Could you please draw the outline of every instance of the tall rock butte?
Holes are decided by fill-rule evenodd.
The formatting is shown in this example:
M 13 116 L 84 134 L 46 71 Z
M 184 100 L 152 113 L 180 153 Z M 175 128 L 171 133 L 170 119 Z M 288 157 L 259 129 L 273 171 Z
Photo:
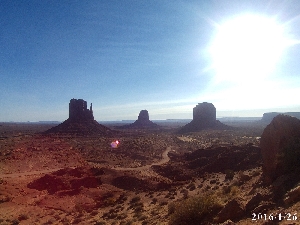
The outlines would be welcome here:
M 193 109 L 193 120 L 189 123 L 182 127 L 178 132 L 180 133 L 195 132 L 200 131 L 206 129 L 229 129 L 230 127 L 224 124 L 217 120 L 216 119 L 216 110 L 215 106 L 211 103 L 205 102 L 201 103 L 199 103 Z
M 118 128 L 129 129 L 155 129 L 159 128 L 159 125 L 156 124 L 149 120 L 149 114 L 147 110 L 141 110 L 139 114 L 138 118 L 134 123 L 127 125 L 125 125 Z
M 45 132 L 46 134 L 57 133 L 69 134 L 90 135 L 95 135 L 108 136 L 113 135 L 114 131 L 100 124 L 95 120 L 93 115 L 92 104 L 91 104 L 89 110 L 87 107 L 87 102 L 82 99 L 71 99 L 69 105 L 69 118 L 62 123 L 50 129 Z

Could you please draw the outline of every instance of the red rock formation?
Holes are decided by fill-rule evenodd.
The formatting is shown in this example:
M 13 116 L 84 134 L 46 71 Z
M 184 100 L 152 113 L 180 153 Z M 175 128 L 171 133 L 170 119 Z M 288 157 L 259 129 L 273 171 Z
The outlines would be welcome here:
M 134 123 L 127 125 L 125 125 L 118 128 L 125 129 L 155 129 L 159 128 L 159 126 L 151 121 L 149 119 L 149 114 L 147 110 L 141 110 L 139 114 L 138 118 Z
M 87 120 L 94 120 L 94 118 L 92 108 L 92 104 L 91 102 L 90 109 L 87 109 L 87 102 L 82 99 L 71 99 L 69 105 L 69 119 L 74 121 Z
M 71 99 L 69 105 L 69 118 L 62 123 L 57 126 L 50 129 L 45 132 L 46 134 L 57 133 L 73 134 L 86 135 L 94 135 L 109 136 L 115 133 L 110 129 L 98 123 L 94 118 L 92 108 L 92 104 L 90 105 L 90 109 L 87 109 L 87 102 L 82 99 Z
M 232 220 L 236 220 L 239 219 L 245 215 L 245 208 L 242 202 L 243 202 L 242 199 L 240 199 L 236 198 L 228 202 L 220 212 L 218 213 L 216 222 L 220 223 L 230 219 Z
M 266 183 L 269 183 L 273 181 L 278 177 L 286 173 L 285 168 L 285 160 L 288 153 L 285 152 L 287 147 L 297 138 L 300 139 L 300 122 L 297 118 L 285 115 L 277 115 L 272 121 L 269 125 L 265 128 L 261 137 L 260 144 L 263 161 L 263 171 Z
M 198 103 L 198 105 L 197 106 L 193 108 L 193 120 L 198 122 L 207 123 L 214 123 L 216 120 L 216 109 L 212 103 L 202 102 L 204 103 Z
M 222 124 L 220 121 L 216 120 L 216 109 L 212 103 L 202 102 L 204 103 L 200 103 L 195 107 L 193 109 L 193 120 L 179 130 L 179 133 L 194 132 L 199 131 L 205 129 L 229 129 L 229 126 Z

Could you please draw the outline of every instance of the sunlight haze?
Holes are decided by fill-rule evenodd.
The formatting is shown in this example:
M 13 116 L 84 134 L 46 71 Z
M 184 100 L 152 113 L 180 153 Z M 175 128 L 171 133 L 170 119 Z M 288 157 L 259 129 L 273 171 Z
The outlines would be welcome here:
M 263 112 L 278 111 L 300 111 L 300 104 L 297 99 L 300 89 L 299 44 L 300 36 L 299 29 L 300 21 L 299 17 L 300 5 L 299 1 L 230 1 L 192 1 L 107 1 L 13 1 L 3 0 L 0 5 L 1 34 L 0 39 L 0 76 L 1 88 L 0 121 L 62 121 L 68 118 L 68 102 L 73 98 L 86 100 L 88 104 L 93 103 L 94 117 L 98 121 L 136 119 L 140 110 L 147 109 L 151 119 L 192 119 L 192 109 L 200 102 L 210 102 L 215 105 L 218 117 L 229 116 L 262 116 Z

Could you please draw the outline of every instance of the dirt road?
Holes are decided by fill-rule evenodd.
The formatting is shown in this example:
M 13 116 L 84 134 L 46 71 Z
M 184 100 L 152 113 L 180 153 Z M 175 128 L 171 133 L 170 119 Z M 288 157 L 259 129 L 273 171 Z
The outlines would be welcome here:
M 171 147 L 167 147 L 165 151 L 162 153 L 162 157 L 160 161 L 158 162 L 147 165 L 144 166 L 131 168 L 117 167 L 113 168 L 116 170 L 120 170 L 122 171 L 127 170 L 125 171 L 132 170 L 139 171 L 148 170 L 152 167 L 151 166 L 157 165 L 161 165 L 169 161 L 171 159 L 168 157 L 168 153 L 171 151 Z
M 168 153 L 171 151 L 171 147 L 167 147 L 165 151 L 162 153 L 162 157 L 160 161 L 158 162 L 143 166 L 139 167 L 131 168 L 117 167 L 113 168 L 113 169 L 121 171 L 135 170 L 136 171 L 145 171 L 150 170 L 151 166 L 156 165 L 161 165 L 169 161 L 171 159 L 168 157 Z M 45 174 L 57 171 L 65 168 L 56 168 L 52 169 L 48 169 L 36 171 L 32 171 L 17 173 L 4 174 L 0 174 L 0 178 L 14 178 L 28 176 L 32 175 Z M 100 164 L 93 163 L 89 163 L 93 166 L 96 166 Z M 72 167 L 70 168 L 74 168 L 76 167 Z

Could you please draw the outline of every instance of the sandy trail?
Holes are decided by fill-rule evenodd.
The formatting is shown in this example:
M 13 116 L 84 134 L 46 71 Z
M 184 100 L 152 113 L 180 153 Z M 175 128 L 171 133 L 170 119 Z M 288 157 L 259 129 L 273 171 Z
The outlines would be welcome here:
M 139 171 L 148 170 L 152 167 L 151 166 L 157 165 L 161 165 L 168 162 L 170 159 L 168 155 L 168 154 L 171 150 L 171 147 L 167 147 L 165 151 L 162 154 L 162 159 L 158 162 L 143 166 L 139 167 L 132 168 L 116 167 L 113 169 L 118 170 L 123 170 L 121 171 L 127 170 L 125 171 L 132 170 Z
M 167 147 L 165 151 L 162 153 L 162 157 L 160 161 L 158 162 L 143 166 L 139 167 L 132 168 L 118 167 L 113 168 L 113 169 L 121 171 L 149 171 L 153 165 L 161 165 L 169 161 L 171 159 L 168 157 L 168 153 L 171 151 L 171 147 Z M 63 168 L 45 169 L 47 170 L 31 171 L 18 173 L 0 174 L 0 178 L 14 178 L 26 176 L 42 174 L 45 174 L 57 171 L 61 169 L 63 169 L 66 167 L 61 167 Z M 92 164 L 93 166 L 98 165 L 99 167 L 99 164 L 93 163 Z M 76 168 L 74 167 L 69 167 L 72 168 Z

